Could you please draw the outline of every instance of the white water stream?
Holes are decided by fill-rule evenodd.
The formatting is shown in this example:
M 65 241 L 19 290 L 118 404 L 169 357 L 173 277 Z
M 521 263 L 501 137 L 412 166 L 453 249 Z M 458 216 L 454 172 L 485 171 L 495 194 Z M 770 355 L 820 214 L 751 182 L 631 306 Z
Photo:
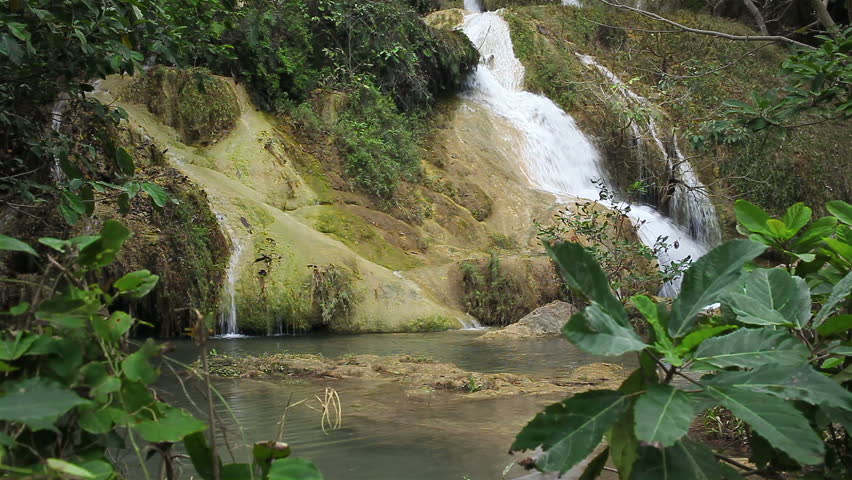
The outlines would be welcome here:
M 225 284 L 224 300 L 219 318 L 219 329 L 221 337 L 228 338 L 237 338 L 241 337 L 238 330 L 236 300 L 236 283 L 238 278 L 240 262 L 244 246 L 241 240 L 229 226 L 224 215 L 216 212 L 216 216 L 220 224 L 226 231 L 231 241 L 233 247 L 226 273 L 227 276 Z
M 480 64 L 470 79 L 466 97 L 484 106 L 497 115 L 505 119 L 517 130 L 524 142 L 521 166 L 532 185 L 561 199 L 577 198 L 596 199 L 600 194 L 593 180 L 606 181 L 601 157 L 597 149 L 578 127 L 573 118 L 546 97 L 523 91 L 524 69 L 514 53 L 508 25 L 498 12 L 481 12 L 477 2 L 465 0 L 465 7 L 473 13 L 465 17 L 463 30 L 481 54 Z M 709 251 L 704 243 L 691 237 L 687 231 L 648 205 L 632 205 L 629 215 L 639 227 L 640 238 L 646 245 L 653 246 L 659 237 L 666 237 L 668 242 L 678 247 L 658 255 L 662 266 L 690 257 L 694 260 Z M 663 287 L 661 294 L 670 296 L 677 293 L 680 284 L 678 280 Z

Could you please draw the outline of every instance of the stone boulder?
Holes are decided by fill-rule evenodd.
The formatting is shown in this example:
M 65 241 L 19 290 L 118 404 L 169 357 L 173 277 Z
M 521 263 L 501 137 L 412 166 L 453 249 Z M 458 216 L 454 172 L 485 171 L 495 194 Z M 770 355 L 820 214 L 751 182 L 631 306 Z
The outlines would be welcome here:
M 502 329 L 486 333 L 480 338 L 484 339 L 499 338 L 520 338 L 547 335 L 560 335 L 563 326 L 571 316 L 578 312 L 577 308 L 568 303 L 557 300 L 536 309 L 517 322 Z

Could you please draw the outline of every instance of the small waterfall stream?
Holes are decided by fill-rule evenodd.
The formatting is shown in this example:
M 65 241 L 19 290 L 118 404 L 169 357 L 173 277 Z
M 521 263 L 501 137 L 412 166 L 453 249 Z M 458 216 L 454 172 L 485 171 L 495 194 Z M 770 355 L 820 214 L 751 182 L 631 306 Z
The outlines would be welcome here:
M 480 64 L 469 81 L 469 89 L 464 95 L 471 100 L 484 106 L 507 121 L 517 129 L 524 141 L 521 167 L 533 186 L 565 200 L 572 198 L 598 199 L 598 189 L 593 180 L 606 181 L 601 157 L 597 149 L 578 127 L 574 119 L 546 97 L 523 91 L 524 68 L 515 56 L 508 25 L 498 12 L 472 13 L 465 17 L 463 31 L 480 51 L 481 57 Z M 659 236 L 678 246 L 659 256 L 660 263 L 665 266 L 688 257 L 696 259 L 708 251 L 706 244 L 691 237 L 687 231 L 648 205 L 631 205 L 630 217 L 639 227 L 639 236 L 646 245 L 654 246 Z M 663 287 L 661 294 L 672 296 L 679 290 L 679 279 Z M 481 12 L 476 1 L 465 1 L 465 7 L 474 12 Z
M 678 146 L 675 136 L 672 150 L 666 147 L 659 134 L 653 115 L 649 115 L 645 123 L 647 131 L 666 163 L 672 177 L 676 180 L 670 206 L 671 215 L 678 224 L 686 227 L 691 236 L 710 246 L 718 244 L 721 240 L 721 232 L 715 208 L 706 191 L 706 187 L 699 180 L 690 163 L 683 155 Z M 617 91 L 626 101 L 646 108 L 652 112 L 657 108 L 645 98 L 635 93 L 611 71 L 599 63 L 591 56 L 577 54 L 584 64 L 597 70 L 615 86 Z M 642 138 L 643 136 L 637 122 L 632 122 L 631 128 L 635 138 Z
M 226 272 L 226 278 L 223 304 L 220 312 L 218 325 L 221 337 L 230 338 L 237 338 L 242 336 L 239 333 L 237 321 L 236 294 L 236 285 L 238 278 L 240 262 L 244 246 L 240 239 L 228 225 L 225 216 L 217 212 L 215 213 L 220 225 L 225 229 L 231 241 L 233 247 Z

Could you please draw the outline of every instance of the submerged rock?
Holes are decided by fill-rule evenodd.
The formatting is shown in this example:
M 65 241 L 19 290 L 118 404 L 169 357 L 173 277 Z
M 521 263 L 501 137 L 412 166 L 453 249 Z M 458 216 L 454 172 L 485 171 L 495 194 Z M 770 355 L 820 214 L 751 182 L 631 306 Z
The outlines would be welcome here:
M 578 309 L 569 303 L 557 300 L 538 308 L 524 317 L 516 323 L 502 329 L 486 333 L 479 338 L 486 340 L 496 338 L 520 338 L 545 335 L 556 335 L 560 334 L 563 326 L 571 316 L 577 313 Z
M 413 392 L 425 389 L 462 393 L 475 397 L 488 397 L 504 395 L 568 393 L 574 393 L 595 388 L 616 388 L 627 374 L 619 364 L 598 363 L 581 366 L 564 375 L 556 377 L 539 377 L 508 373 L 484 373 L 467 371 L 449 363 L 439 363 L 427 358 L 404 355 L 383 356 L 371 355 L 350 355 L 332 359 L 318 355 L 300 354 L 274 354 L 256 357 L 250 356 L 237 358 L 226 356 L 215 356 L 210 359 L 210 373 L 221 377 L 240 378 L 321 378 L 330 379 L 359 378 L 367 380 L 389 380 L 406 384 Z

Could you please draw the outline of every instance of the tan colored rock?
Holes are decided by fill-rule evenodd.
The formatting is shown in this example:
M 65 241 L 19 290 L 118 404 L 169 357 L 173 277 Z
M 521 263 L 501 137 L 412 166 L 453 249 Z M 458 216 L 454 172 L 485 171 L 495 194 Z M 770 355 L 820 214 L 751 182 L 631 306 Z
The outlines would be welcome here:
M 502 329 L 486 333 L 479 338 L 485 340 L 497 338 L 520 338 L 547 335 L 560 335 L 563 325 L 579 310 L 569 303 L 557 300 L 536 309 L 516 323 Z

